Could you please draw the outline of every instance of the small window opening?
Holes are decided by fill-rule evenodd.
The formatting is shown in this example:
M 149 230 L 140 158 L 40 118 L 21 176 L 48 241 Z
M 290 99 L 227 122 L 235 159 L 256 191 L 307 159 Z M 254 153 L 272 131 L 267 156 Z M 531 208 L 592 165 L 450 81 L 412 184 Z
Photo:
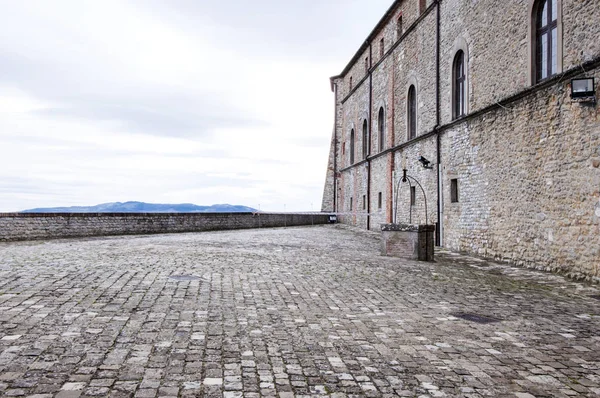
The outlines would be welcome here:
M 365 209 L 366 211 L 366 195 L 363 195 L 362 200 L 363 204 L 362 202 L 363 206 L 362 205 L 364 211 Z
M 382 192 L 379 192 L 378 195 L 378 209 L 382 209 Z
M 407 100 L 408 102 L 407 106 L 408 132 L 408 140 L 412 140 L 412 139 L 416 138 L 417 122 L 417 107 L 416 90 L 414 85 L 411 85 L 408 92 L 408 96 Z
M 379 138 L 379 150 L 380 152 L 384 150 L 385 148 L 385 112 L 383 108 L 384 107 L 381 107 L 378 114 L 378 118 Z
M 370 149 L 369 140 L 368 124 L 366 118 L 363 123 L 363 133 L 362 142 L 363 158 L 366 159 L 369 154 Z
M 355 160 L 355 133 L 354 129 L 352 129 L 350 135 L 350 149 L 349 147 L 350 155 L 350 164 L 354 164 Z
M 349 90 L 351 91 L 353 87 L 353 80 L 352 75 L 349 79 Z
M 369 67 L 369 59 L 367 56 L 365 59 L 365 73 L 368 73 Z
M 380 43 L 380 58 L 383 58 L 385 52 L 384 43 L 384 38 L 381 38 Z
M 458 179 L 451 179 L 451 202 L 453 203 L 457 203 L 460 201 L 459 200 Z
M 410 205 L 413 206 L 416 204 L 416 188 L 415 186 L 411 186 L 410 189 Z
M 354 198 L 350 197 L 350 211 L 354 210 L 353 209 L 353 199 Z
M 403 33 L 403 19 L 402 15 L 400 15 L 397 20 L 397 27 L 396 25 L 397 31 L 397 36 L 399 40 Z

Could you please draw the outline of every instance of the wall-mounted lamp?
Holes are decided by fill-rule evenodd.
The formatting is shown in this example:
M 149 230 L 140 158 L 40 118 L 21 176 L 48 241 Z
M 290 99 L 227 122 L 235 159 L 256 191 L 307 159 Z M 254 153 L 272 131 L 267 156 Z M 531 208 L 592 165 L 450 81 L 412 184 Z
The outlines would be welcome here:
M 433 167 L 430 161 L 422 156 L 420 156 L 418 160 L 419 160 L 425 169 L 432 169 Z
M 596 103 L 595 82 L 594 78 L 587 78 L 571 79 L 571 100 L 578 102 L 587 102 Z

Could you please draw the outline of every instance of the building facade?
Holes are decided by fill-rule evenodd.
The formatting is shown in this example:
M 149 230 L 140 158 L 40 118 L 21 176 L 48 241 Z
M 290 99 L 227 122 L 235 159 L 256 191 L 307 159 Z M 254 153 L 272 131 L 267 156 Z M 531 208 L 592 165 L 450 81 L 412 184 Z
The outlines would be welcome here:
M 437 243 L 449 249 L 600 281 L 600 118 L 595 100 L 600 79 L 600 0 L 396 0 L 340 75 L 330 78 L 335 98 L 335 123 L 321 210 L 338 213 L 340 222 L 378 231 L 381 223 L 402 222 L 437 224 Z M 412 183 L 399 183 L 405 168 Z

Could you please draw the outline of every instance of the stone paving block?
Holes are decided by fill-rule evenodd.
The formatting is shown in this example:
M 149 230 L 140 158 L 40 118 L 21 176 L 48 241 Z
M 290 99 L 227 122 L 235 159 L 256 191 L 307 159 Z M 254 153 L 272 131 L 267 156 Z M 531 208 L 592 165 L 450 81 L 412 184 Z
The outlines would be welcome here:
M 457 396 L 466 397 L 594 396 L 600 394 L 600 301 L 588 298 L 599 293 L 598 287 L 578 283 L 561 277 L 438 250 L 435 264 L 379 256 L 379 235 L 338 225 L 334 226 L 152 236 L 62 240 L 43 242 L 0 243 L 0 266 L 0 286 L 0 395 L 68 398 L 104 396 L 113 397 L 317 397 Z M 478 323 L 459 317 L 471 313 L 475 319 L 498 319 L 491 323 Z M 171 275 L 196 275 L 195 280 L 172 280 Z

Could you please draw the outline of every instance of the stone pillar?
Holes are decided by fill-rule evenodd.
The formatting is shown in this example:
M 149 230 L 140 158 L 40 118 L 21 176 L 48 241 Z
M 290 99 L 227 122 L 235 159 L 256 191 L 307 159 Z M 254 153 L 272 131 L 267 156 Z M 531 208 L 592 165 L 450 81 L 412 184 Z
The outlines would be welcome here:
M 409 259 L 423 261 L 434 261 L 434 245 L 435 225 L 389 224 L 381 224 L 382 237 L 382 241 L 381 251 L 382 255 Z

